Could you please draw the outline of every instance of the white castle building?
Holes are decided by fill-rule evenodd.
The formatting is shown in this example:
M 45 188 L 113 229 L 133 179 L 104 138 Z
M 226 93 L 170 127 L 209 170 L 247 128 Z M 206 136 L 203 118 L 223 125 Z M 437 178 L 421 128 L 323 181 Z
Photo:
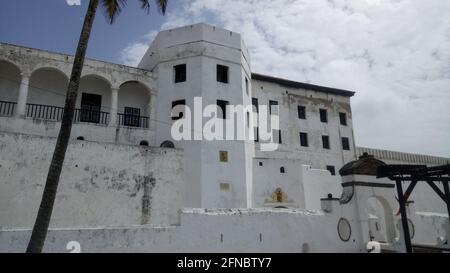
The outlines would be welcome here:
M 442 165 L 450 161 L 445 158 L 355 147 L 350 100 L 355 92 L 252 73 L 250 55 L 240 34 L 205 24 L 197 24 L 159 32 L 137 68 L 86 59 L 82 75 L 70 145 L 67 153 L 45 251 L 65 252 L 68 241 L 78 241 L 85 252 L 123 251 L 164 252 L 232 251 L 245 252 L 365 252 L 365 245 L 372 239 L 382 242 L 385 251 L 404 251 L 397 212 L 398 206 L 392 181 L 354 172 L 341 177 L 337 171 L 366 152 L 387 163 Z M 0 47 L 0 252 L 24 251 L 35 219 L 56 137 L 59 129 L 73 57 L 66 55 L 2 43 Z M 186 116 L 187 112 L 173 113 L 174 106 L 187 106 L 192 110 L 192 135 L 201 134 L 196 128 L 202 128 L 211 119 L 195 115 L 194 103 L 199 97 L 205 105 L 217 105 L 222 111 L 228 105 L 254 106 L 250 110 L 256 112 L 266 104 L 279 119 L 279 129 L 270 131 L 278 148 L 273 151 L 264 151 L 260 128 L 248 129 L 255 133 L 256 139 L 228 140 L 175 140 L 171 132 L 173 124 Z M 414 242 L 447 247 L 450 230 L 445 204 L 425 186 L 418 186 L 408 207 Z M 235 129 L 240 126 L 250 128 L 252 113 L 242 112 Z M 230 113 L 221 111 L 221 121 L 236 119 Z M 369 182 L 364 186 L 354 181 Z

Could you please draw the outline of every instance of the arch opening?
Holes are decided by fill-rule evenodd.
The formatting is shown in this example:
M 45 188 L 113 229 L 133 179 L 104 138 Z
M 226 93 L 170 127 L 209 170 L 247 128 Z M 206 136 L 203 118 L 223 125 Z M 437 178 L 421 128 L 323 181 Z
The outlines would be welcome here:
M 136 81 L 127 81 L 121 85 L 119 90 L 118 97 L 118 121 L 120 126 L 138 127 L 145 128 L 149 128 L 150 104 L 150 93 L 147 87 L 143 83 Z
M 5 102 L 0 105 L 2 111 L 0 111 L 0 115 L 5 115 L 8 113 L 12 113 L 11 109 L 7 109 L 13 107 L 7 103 L 17 103 L 18 95 L 20 86 L 21 78 L 21 72 L 19 67 L 12 63 L 8 61 L 4 60 L 0 60 L 0 101 Z

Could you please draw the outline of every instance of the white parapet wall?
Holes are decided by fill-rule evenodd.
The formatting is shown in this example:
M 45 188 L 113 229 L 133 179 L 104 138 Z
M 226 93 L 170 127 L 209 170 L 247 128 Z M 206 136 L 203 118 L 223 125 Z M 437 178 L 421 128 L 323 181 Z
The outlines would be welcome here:
M 184 209 L 180 215 L 180 225 L 160 227 L 148 226 L 135 226 L 123 228 L 56 229 L 50 230 L 44 248 L 44 252 L 68 252 L 67 247 L 69 242 L 75 241 L 79 243 L 81 252 L 246 252 L 353 252 L 364 251 L 359 244 L 356 226 L 350 239 L 345 242 L 340 239 L 337 231 L 338 215 L 290 209 Z M 5 230 L 0 232 L 0 252 L 23 252 L 26 248 L 30 234 L 30 230 Z M 352 225 L 357 224 L 350 220 Z
M 131 145 L 122 145 L 83 141 L 72 141 L 68 147 L 52 216 L 51 227 L 109 227 L 138 225 L 144 223 L 170 225 L 178 222 L 178 211 L 182 205 L 182 151 L 177 149 L 155 148 Z M 29 228 L 34 224 L 56 139 L 52 138 L 10 133 L 0 133 L 0 228 Z

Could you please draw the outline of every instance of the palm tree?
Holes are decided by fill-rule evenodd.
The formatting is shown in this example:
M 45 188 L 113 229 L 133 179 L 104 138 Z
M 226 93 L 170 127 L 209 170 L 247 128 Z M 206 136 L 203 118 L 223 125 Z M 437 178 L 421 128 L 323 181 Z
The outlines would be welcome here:
M 38 213 L 27 249 L 27 253 L 38 253 L 42 252 L 50 221 L 56 194 L 60 176 L 71 132 L 72 125 L 76 100 L 87 47 L 93 23 L 99 3 L 100 3 L 110 24 L 112 24 L 119 13 L 126 4 L 128 0 L 90 0 L 89 4 L 85 17 L 74 60 L 70 79 L 67 91 L 62 121 L 55 148 L 49 169 L 43 194 Z M 164 15 L 165 13 L 168 0 L 156 0 L 156 4 L 159 11 Z M 150 0 L 139 0 L 141 4 L 141 8 L 149 12 L 150 6 Z

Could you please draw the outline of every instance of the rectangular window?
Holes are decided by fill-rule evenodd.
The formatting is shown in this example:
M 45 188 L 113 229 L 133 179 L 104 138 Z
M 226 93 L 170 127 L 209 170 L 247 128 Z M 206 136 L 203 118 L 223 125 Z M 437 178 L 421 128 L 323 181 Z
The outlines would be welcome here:
M 175 79 L 175 83 L 184 82 L 186 81 L 186 64 L 182 64 L 174 66 Z
M 306 119 L 306 110 L 305 106 L 300 106 L 299 104 L 298 109 L 298 118 L 301 119 Z
M 217 105 L 220 109 L 219 114 L 218 112 L 218 117 L 224 119 L 226 119 L 227 115 L 226 114 L 226 108 L 229 103 L 228 101 L 222 100 L 217 100 Z
M 124 107 L 124 126 L 140 127 L 140 109 L 138 108 L 128 107 Z
M 228 152 L 226 151 L 219 151 L 219 158 L 220 162 L 228 162 Z
M 327 123 L 327 110 L 325 109 L 321 109 L 319 110 L 320 112 L 320 121 L 324 123 Z
M 255 142 L 259 142 L 259 129 L 258 127 L 254 127 L 254 140 Z
M 270 100 L 269 103 L 269 112 L 270 114 L 274 113 L 274 114 L 278 115 L 278 101 L 276 101 Z
M 331 174 L 332 175 L 334 176 L 335 174 L 335 167 L 331 165 L 327 165 L 326 168 Z
M 346 126 L 347 124 L 347 120 L 346 113 L 340 112 L 339 115 L 340 120 L 340 124 Z
M 322 140 L 323 148 L 326 149 L 330 149 L 329 136 L 323 135 L 322 136 Z
M 342 146 L 343 150 L 350 150 L 349 138 L 345 137 L 342 137 Z
M 183 116 L 183 112 L 181 111 L 180 110 L 177 114 L 179 115 L 174 115 L 174 108 L 177 106 L 184 106 L 186 105 L 186 101 L 183 99 L 184 100 L 180 100 L 174 101 L 172 103 L 172 120 L 177 120 L 182 118 Z
M 258 99 L 256 98 L 252 98 L 253 111 L 257 113 L 258 113 L 259 110 L 258 105 Z
M 308 147 L 308 140 L 307 133 L 301 132 L 300 133 L 300 145 L 304 147 Z
M 218 65 L 217 66 L 217 80 L 218 82 L 227 83 L 229 82 L 228 76 L 229 72 L 229 70 L 228 66 Z

